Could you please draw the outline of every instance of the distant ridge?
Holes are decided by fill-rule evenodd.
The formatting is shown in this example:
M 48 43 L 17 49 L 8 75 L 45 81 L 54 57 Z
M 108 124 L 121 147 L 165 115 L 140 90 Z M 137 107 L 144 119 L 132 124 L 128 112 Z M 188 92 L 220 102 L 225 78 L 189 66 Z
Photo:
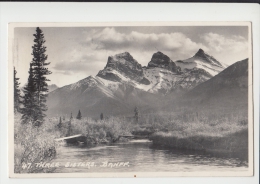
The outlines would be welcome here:
M 185 94 L 183 96 L 180 101 L 190 105 L 194 105 L 199 107 L 210 107 L 214 108 L 216 107 L 226 109 L 237 109 L 237 110 L 241 109 L 247 112 L 248 98 L 248 59 L 244 59 L 233 64 L 221 72 L 217 75 L 205 82 L 197 86 Z

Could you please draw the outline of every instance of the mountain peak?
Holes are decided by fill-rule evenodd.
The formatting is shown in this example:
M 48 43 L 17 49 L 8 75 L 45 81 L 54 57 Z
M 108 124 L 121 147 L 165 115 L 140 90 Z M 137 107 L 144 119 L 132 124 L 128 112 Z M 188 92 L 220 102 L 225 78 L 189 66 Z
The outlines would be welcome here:
M 148 67 L 155 67 L 164 68 L 169 70 L 173 72 L 178 72 L 178 70 L 179 70 L 174 62 L 166 55 L 159 51 L 155 53 L 154 53 L 152 57 L 150 62 L 148 63 Z
M 104 69 L 105 70 L 98 71 L 100 72 L 96 75 L 100 77 L 108 80 L 120 82 L 120 81 L 129 79 L 134 80 L 138 82 L 142 81 L 143 77 L 143 70 L 141 64 L 138 63 L 129 52 L 122 52 L 124 53 L 120 53 L 113 56 L 109 56 L 108 59 L 107 63 Z
M 155 53 L 154 53 L 152 57 L 150 62 L 148 63 L 148 67 L 163 67 L 168 66 L 171 61 L 171 59 L 166 55 L 159 51 Z
M 112 57 L 114 61 L 118 61 L 121 62 L 119 61 L 128 62 L 133 62 L 131 63 L 136 62 L 137 62 L 129 52 L 125 52 L 117 54 L 114 56 L 110 56 L 111 59 Z
M 205 51 L 200 48 L 197 52 L 193 57 L 196 58 L 200 58 L 207 62 L 208 63 L 219 66 L 219 67 L 223 67 L 221 63 L 212 56 L 211 56 L 208 54 L 204 52 Z
M 131 56 L 129 52 L 125 51 L 127 52 L 120 53 L 115 55 L 116 56 Z
M 200 48 L 195 55 L 195 56 L 204 57 L 205 57 L 205 54 L 207 53 L 203 52 L 205 51 Z
M 164 54 L 160 51 L 159 51 L 156 53 L 154 54 L 166 55 Z

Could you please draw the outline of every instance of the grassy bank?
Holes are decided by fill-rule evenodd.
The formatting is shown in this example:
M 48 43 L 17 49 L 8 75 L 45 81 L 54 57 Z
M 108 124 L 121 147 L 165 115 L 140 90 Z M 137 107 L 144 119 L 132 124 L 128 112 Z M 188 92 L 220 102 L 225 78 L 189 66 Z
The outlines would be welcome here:
M 233 156 L 247 161 L 248 149 L 248 122 L 245 114 L 241 113 L 235 114 L 225 114 L 219 115 L 215 112 L 214 116 L 210 114 L 192 113 L 194 114 L 190 114 L 173 116 L 170 118 L 164 113 L 164 120 L 166 121 L 157 124 L 157 131 L 153 134 L 150 137 L 154 145 L 159 145 L 165 147 L 181 149 L 199 150 L 203 150 L 208 152 L 221 154 L 232 153 Z
M 241 159 L 246 160 L 247 160 L 248 142 L 248 130 L 246 129 L 238 132 L 221 137 L 211 136 L 204 136 L 200 135 L 188 137 L 180 137 L 176 136 L 173 132 L 164 133 L 166 132 L 158 132 L 152 135 L 150 138 L 153 142 L 154 145 L 158 145 L 171 148 L 183 149 L 200 150 L 218 154 L 218 155 L 222 153 L 224 154 L 231 153 L 236 153 L 231 155 L 233 155 Z

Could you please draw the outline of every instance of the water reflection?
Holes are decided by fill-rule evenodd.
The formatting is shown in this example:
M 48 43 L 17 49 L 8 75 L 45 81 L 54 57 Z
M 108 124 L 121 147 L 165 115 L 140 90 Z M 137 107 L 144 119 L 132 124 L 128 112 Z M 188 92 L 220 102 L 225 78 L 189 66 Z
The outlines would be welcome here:
M 208 153 L 201 151 L 169 149 L 154 146 L 149 140 L 139 140 L 137 141 L 133 141 L 108 145 L 91 147 L 77 146 L 67 146 L 59 148 L 57 158 L 53 161 L 59 162 L 65 165 L 67 162 L 76 163 L 84 162 L 84 164 L 89 164 L 85 162 L 94 162 L 96 166 L 90 167 L 61 167 L 57 168 L 55 172 L 60 172 L 64 173 L 69 172 L 134 172 L 170 171 L 173 172 L 198 171 L 244 171 L 248 169 L 246 163 L 242 158 L 231 157 L 228 155 Z M 101 167 L 105 162 L 112 163 L 107 167 Z M 122 166 L 124 165 L 119 166 L 120 163 L 125 163 L 129 161 L 129 165 Z M 115 167 L 112 167 L 114 163 Z

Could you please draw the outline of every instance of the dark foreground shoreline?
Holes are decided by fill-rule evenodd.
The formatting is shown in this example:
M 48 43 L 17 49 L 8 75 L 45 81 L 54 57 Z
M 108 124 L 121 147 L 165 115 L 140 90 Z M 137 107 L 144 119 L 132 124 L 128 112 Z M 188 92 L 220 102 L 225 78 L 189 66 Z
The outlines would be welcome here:
M 245 129 L 238 132 L 229 135 L 224 137 L 216 137 L 196 136 L 183 138 L 179 138 L 174 136 L 163 136 L 159 134 L 155 134 L 151 135 L 149 139 L 153 141 L 153 146 L 169 149 L 188 150 L 193 150 L 197 151 L 201 153 L 206 153 L 210 154 L 214 156 L 221 156 L 240 159 L 243 162 L 248 162 L 248 129 Z

